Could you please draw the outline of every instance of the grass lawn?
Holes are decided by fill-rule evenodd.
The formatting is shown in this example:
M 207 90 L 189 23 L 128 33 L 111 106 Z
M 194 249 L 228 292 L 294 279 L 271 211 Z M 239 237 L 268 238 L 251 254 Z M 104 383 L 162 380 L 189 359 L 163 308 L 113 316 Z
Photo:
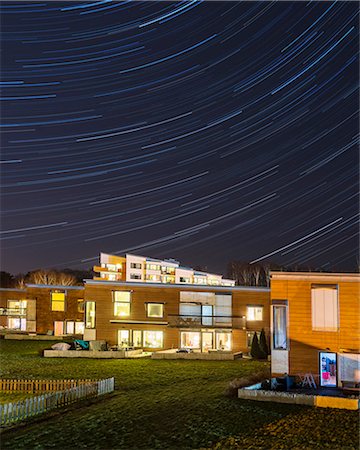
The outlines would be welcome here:
M 96 360 L 46 359 L 39 356 L 39 350 L 48 347 L 50 343 L 25 341 L 21 342 L 0 340 L 2 358 L 0 374 L 2 378 L 102 378 L 114 376 L 116 380 L 116 392 L 102 400 L 74 405 L 66 412 L 42 417 L 47 420 L 28 423 L 25 427 L 6 431 L 1 436 L 1 449 L 57 449 L 68 450 L 76 448 L 101 449 L 151 449 L 155 448 L 172 449 L 206 448 L 271 449 L 358 449 L 358 412 L 325 409 L 318 409 L 302 406 L 243 401 L 225 396 L 224 392 L 232 379 L 241 377 L 264 368 L 265 363 L 250 361 L 174 361 L 141 359 L 131 360 Z

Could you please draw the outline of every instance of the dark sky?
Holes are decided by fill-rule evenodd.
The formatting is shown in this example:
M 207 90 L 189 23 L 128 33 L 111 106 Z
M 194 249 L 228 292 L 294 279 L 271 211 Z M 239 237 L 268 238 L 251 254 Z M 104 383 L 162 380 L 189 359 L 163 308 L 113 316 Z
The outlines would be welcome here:
M 2 268 L 13 273 L 44 267 L 90 267 L 100 251 L 121 254 L 126 252 L 157 257 L 173 257 L 188 265 L 206 265 L 208 270 L 225 272 L 227 262 L 233 259 L 307 265 L 328 270 L 354 270 L 357 262 L 358 246 L 358 2 L 98 2 L 22 2 L 2 3 L 2 139 L 1 156 Z

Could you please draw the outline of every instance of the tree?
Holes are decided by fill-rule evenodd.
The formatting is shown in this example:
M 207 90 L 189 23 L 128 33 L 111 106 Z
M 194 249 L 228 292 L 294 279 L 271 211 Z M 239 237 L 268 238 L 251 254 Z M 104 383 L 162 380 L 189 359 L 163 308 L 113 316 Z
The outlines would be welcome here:
M 8 288 L 12 287 L 13 279 L 13 275 L 5 271 L 0 271 L 0 286 L 3 288 Z
M 265 356 L 261 350 L 256 332 L 255 331 L 254 336 L 252 342 L 250 354 L 255 359 L 264 359 Z
M 265 357 L 266 357 L 269 355 L 269 351 L 266 337 L 265 332 L 263 327 L 260 334 L 259 343 L 260 349 Z
M 27 282 L 38 284 L 53 285 L 70 286 L 75 285 L 77 281 L 75 276 L 68 273 L 58 272 L 54 270 L 47 270 L 41 269 L 30 273 Z

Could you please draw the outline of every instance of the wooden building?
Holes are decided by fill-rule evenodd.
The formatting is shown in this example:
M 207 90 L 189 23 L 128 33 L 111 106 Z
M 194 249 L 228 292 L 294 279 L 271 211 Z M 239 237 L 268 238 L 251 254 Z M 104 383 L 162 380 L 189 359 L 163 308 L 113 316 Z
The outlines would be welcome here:
M 0 288 L 0 329 L 4 332 L 24 332 L 41 334 L 68 335 L 83 335 L 84 329 L 84 286 L 68 286 L 46 285 L 27 284 L 24 289 L 10 289 Z
M 85 340 L 106 340 L 109 344 L 124 347 L 137 347 L 151 351 L 174 348 L 187 348 L 205 351 L 213 349 L 233 351 L 249 351 L 254 332 L 260 332 L 263 327 L 269 335 L 270 310 L 269 305 L 270 294 L 268 288 L 229 286 L 200 286 L 192 284 L 158 283 L 95 280 L 85 280 Z
M 321 386 L 337 386 L 342 381 L 360 381 L 360 274 L 332 273 L 319 273 L 271 272 L 271 365 L 273 375 L 287 374 L 294 375 L 311 373 Z

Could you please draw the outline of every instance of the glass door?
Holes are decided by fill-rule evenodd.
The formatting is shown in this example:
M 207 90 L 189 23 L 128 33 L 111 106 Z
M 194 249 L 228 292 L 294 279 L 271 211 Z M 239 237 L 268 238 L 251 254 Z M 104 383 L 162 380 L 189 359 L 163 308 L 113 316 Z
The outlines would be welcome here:
M 208 326 L 212 326 L 213 307 L 212 305 L 202 305 L 202 325 Z
M 201 333 L 202 339 L 202 352 L 209 352 L 207 351 L 213 348 L 213 333 L 211 332 L 203 332 Z

